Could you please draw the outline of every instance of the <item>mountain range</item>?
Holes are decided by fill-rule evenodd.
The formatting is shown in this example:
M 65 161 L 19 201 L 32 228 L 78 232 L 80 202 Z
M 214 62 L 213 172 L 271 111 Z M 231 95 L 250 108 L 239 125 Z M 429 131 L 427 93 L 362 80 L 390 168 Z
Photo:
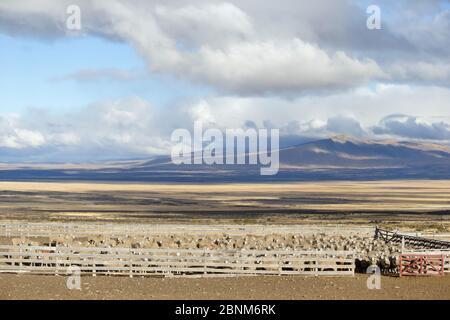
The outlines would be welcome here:
M 375 180 L 398 179 L 450 179 L 450 148 L 444 145 L 429 143 L 408 141 L 363 139 L 345 136 L 338 136 L 326 139 L 322 139 L 279 149 L 280 169 L 276 176 L 260 176 L 260 165 L 174 165 L 169 156 L 160 156 L 148 160 L 113 162 L 98 164 L 0 164 L 0 180 L 74 180 L 107 181 L 164 182 L 255 182 L 337 180 Z

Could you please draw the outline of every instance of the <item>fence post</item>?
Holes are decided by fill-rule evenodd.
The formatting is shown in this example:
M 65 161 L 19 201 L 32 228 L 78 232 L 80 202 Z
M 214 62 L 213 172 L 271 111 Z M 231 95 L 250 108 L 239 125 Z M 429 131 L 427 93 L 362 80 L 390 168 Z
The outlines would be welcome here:
M 22 244 L 20 244 L 19 247 L 19 260 L 20 258 L 19 266 L 22 267 L 22 262 L 23 258 L 22 253 Z
M 203 255 L 203 263 L 204 275 L 208 274 L 207 273 L 206 262 L 206 248 L 204 248 Z
M 132 265 L 133 258 L 132 260 L 131 255 L 132 253 L 130 248 L 129 251 L 129 270 L 130 272 L 129 277 L 132 278 L 133 278 L 133 263 Z

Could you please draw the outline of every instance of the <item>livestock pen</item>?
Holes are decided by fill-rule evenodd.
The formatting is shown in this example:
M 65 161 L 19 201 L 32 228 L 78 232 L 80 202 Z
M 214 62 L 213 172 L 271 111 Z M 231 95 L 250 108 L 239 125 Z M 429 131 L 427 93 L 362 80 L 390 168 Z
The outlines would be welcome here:
M 280 251 L 258 250 L 213 250 L 191 249 L 149 249 L 81 247 L 26 246 L 0 245 L 0 273 L 65 274 L 74 267 L 78 267 L 81 274 L 96 275 L 153 276 L 174 276 L 195 277 L 230 276 L 275 275 L 353 276 L 355 269 L 353 252 L 347 251 L 307 251 L 285 250 Z

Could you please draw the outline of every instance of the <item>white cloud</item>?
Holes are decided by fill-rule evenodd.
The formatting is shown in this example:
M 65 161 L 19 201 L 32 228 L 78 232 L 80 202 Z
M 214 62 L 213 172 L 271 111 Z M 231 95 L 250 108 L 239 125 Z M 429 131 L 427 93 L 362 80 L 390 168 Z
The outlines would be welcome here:
M 351 117 L 338 116 L 334 117 L 328 119 L 326 129 L 330 132 L 340 134 L 344 134 L 354 136 L 364 136 L 365 132 L 358 121 Z
M 75 155 L 82 157 L 86 160 L 91 159 L 105 159 L 123 157 L 146 156 L 167 152 L 169 144 L 161 138 L 160 129 L 162 125 L 154 116 L 153 108 L 147 101 L 134 97 L 110 102 L 106 101 L 88 106 L 79 111 L 66 114 L 55 114 L 38 110 L 29 112 L 21 116 L 0 116 L 0 148 L 17 149 L 29 149 L 30 154 L 37 153 L 36 149 L 51 151 L 53 157 L 66 160 Z M 35 115 L 39 112 L 40 116 Z
M 423 119 L 412 116 L 402 115 L 391 115 L 382 119 L 379 124 L 373 128 L 374 133 L 379 134 L 391 135 L 406 138 L 434 140 L 450 140 L 450 124 L 446 123 L 442 121 L 438 122 L 429 122 Z
M 211 2 L 199 5 L 188 4 L 183 6 L 168 6 L 163 2 L 155 7 L 155 16 L 164 31 L 172 37 L 177 39 L 187 48 L 194 48 L 207 43 L 213 46 L 219 46 L 229 42 L 233 42 L 242 39 L 248 38 L 255 32 L 249 16 L 239 8 L 229 2 L 217 3 Z
M 399 81 L 425 83 L 429 83 L 450 84 L 450 63 L 445 63 L 435 62 L 437 63 L 424 62 L 418 61 L 420 62 L 408 63 L 399 63 L 391 65 L 389 69 L 389 73 L 392 78 Z
M 293 39 L 285 42 L 272 41 L 266 42 L 248 42 L 236 44 L 225 49 L 213 49 L 207 46 L 203 47 L 177 68 L 177 74 L 190 74 L 194 79 L 213 84 L 230 92 L 235 92 L 243 94 L 304 92 L 308 90 L 321 90 L 351 87 L 365 83 L 372 79 L 384 77 L 383 73 L 373 60 L 361 61 L 351 58 L 343 52 L 337 52 L 331 56 L 317 46 L 304 42 L 299 39 Z
M 129 81 L 137 79 L 144 76 L 144 73 L 138 70 L 126 70 L 114 68 L 107 68 L 105 69 L 87 69 L 79 70 L 75 72 L 68 74 L 53 77 L 49 80 L 56 82 L 73 80 L 78 82 L 83 83 L 91 81 L 108 80 L 119 81 Z
M 358 120 L 363 128 L 367 128 L 376 124 L 382 118 L 395 112 L 416 115 L 421 118 L 442 116 L 445 121 L 450 121 L 450 89 L 428 86 L 413 86 L 393 84 L 380 84 L 369 88 L 365 87 L 323 96 L 319 95 L 304 96 L 289 100 L 275 97 L 255 97 L 223 96 L 206 98 L 196 103 L 189 103 L 186 108 L 201 104 L 211 117 L 218 120 L 222 126 L 229 127 L 242 124 L 247 120 L 251 120 L 261 126 L 265 120 L 271 120 L 274 125 L 282 127 L 291 120 L 296 120 L 303 124 L 312 121 L 319 123 L 326 123 L 329 118 L 341 116 Z
M 46 142 L 45 138 L 40 132 L 24 128 L 18 127 L 17 124 L 17 117 L 13 116 L 8 117 L 10 118 L 0 117 L 0 147 L 16 149 L 33 148 L 39 147 L 45 144 Z
M 303 136 L 321 138 L 341 134 L 357 136 L 385 136 L 415 139 L 449 140 L 450 120 L 450 90 L 436 87 L 420 86 L 412 88 L 406 85 L 378 85 L 372 89 L 358 89 L 326 96 L 307 96 L 289 100 L 283 98 L 227 96 L 203 98 L 198 100 L 184 101 L 166 108 L 155 108 L 147 101 L 137 97 L 95 103 L 79 110 L 64 114 L 56 114 L 39 109 L 20 116 L 4 115 L 0 117 L 0 148 L 24 150 L 23 155 L 36 154 L 36 149 L 51 155 L 52 159 L 78 161 L 141 157 L 147 157 L 157 154 L 167 154 L 171 148 L 170 137 L 173 129 L 180 128 L 192 129 L 195 120 L 203 120 L 207 126 L 213 126 L 223 130 L 227 128 L 266 127 L 281 129 L 282 136 Z M 398 110 L 403 114 L 411 114 L 415 116 L 387 117 L 392 114 L 392 110 Z
M 250 14 L 239 8 L 239 3 L 196 1 L 195 4 L 172 6 L 163 5 L 157 1 L 84 1 L 79 2 L 83 16 L 83 32 L 124 40 L 135 47 L 146 59 L 151 71 L 171 74 L 190 80 L 198 81 L 228 92 L 243 94 L 294 94 L 303 93 L 308 90 L 318 91 L 358 86 L 371 80 L 384 78 L 383 72 L 374 60 L 365 58 L 359 59 L 341 50 L 324 50 L 319 44 L 304 40 L 292 31 L 280 38 L 274 38 L 260 22 L 256 25 Z M 59 2 L 55 7 L 54 2 L 41 0 L 36 5 L 35 1 L 28 7 L 18 4 L 14 1 L 5 1 L 0 4 L 0 27 L 3 20 L 7 25 L 6 29 L 17 28 L 16 32 L 58 34 L 57 26 L 64 21 L 64 6 L 68 1 Z M 320 7 L 327 15 L 332 14 L 327 6 L 328 2 L 324 2 Z M 47 31 L 53 24 L 55 31 Z M 46 18 L 48 22 L 42 23 L 41 18 Z M 58 32 L 64 36 L 63 29 Z
M 250 125 L 279 127 L 285 135 L 309 135 L 318 137 L 341 133 L 360 135 L 377 133 L 396 137 L 446 139 L 450 114 L 449 11 L 440 9 L 440 1 L 403 1 L 395 2 L 381 0 L 384 8 L 395 8 L 390 14 L 383 14 L 383 29 L 378 32 L 369 32 L 365 26 L 366 12 L 357 2 L 342 0 L 325 0 L 309 1 L 287 0 L 276 2 L 255 0 L 225 1 L 218 0 L 166 1 L 78 0 L 82 15 L 82 34 L 99 36 L 131 45 L 147 62 L 150 71 L 173 75 L 184 80 L 203 83 L 217 89 L 208 96 L 194 100 L 188 98 L 162 109 L 154 108 L 149 102 L 137 97 L 95 103 L 80 110 L 61 115 L 42 112 L 18 116 L 4 115 L 0 117 L 0 148 L 51 150 L 56 157 L 79 155 L 87 159 L 143 156 L 167 152 L 171 130 L 179 127 L 190 128 L 195 120 L 202 120 L 225 129 Z M 0 32 L 16 35 L 50 38 L 56 41 L 66 36 L 65 23 L 67 5 L 74 3 L 70 0 L 2 0 L 0 4 Z M 110 69 L 86 70 L 57 77 L 53 80 L 95 81 L 104 79 L 127 80 L 141 76 L 133 70 Z M 405 118 L 384 118 L 394 113 L 412 115 Z

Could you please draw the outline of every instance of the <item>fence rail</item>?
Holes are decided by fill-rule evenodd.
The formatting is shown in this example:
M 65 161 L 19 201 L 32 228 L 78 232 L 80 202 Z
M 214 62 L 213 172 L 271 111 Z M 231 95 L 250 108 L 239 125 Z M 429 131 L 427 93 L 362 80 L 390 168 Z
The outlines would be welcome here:
M 410 246 L 429 249 L 450 249 L 450 241 L 439 240 L 435 239 L 430 239 L 422 237 L 412 235 L 408 234 L 395 232 L 378 228 L 375 228 L 375 239 L 379 238 L 383 239 L 387 243 L 403 243 Z
M 82 274 L 99 275 L 153 276 L 151 275 L 196 277 L 229 276 L 272 275 L 305 275 L 328 276 L 353 276 L 355 269 L 353 252 L 347 251 L 275 251 L 253 250 L 213 250 L 191 249 L 139 249 L 117 248 L 81 247 L 16 246 L 12 245 L 0 245 L 0 272 L 7 273 L 54 274 L 66 274 L 70 267 L 78 267 Z
M 444 263 L 445 259 L 443 254 L 400 254 L 399 271 L 400 277 L 405 276 L 419 276 L 440 275 L 444 275 Z
M 444 272 L 446 273 L 450 273 L 450 249 L 433 250 L 427 249 L 410 249 L 408 250 L 404 250 L 403 249 L 402 254 L 411 255 L 419 255 L 423 254 L 428 255 L 442 255 L 444 259 Z

